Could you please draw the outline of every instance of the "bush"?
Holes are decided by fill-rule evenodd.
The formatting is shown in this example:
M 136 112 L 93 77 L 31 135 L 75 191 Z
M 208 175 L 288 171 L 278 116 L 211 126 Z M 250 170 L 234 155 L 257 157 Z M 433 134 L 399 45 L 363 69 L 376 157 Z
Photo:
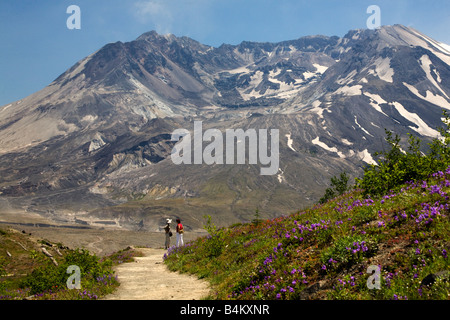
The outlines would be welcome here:
M 394 138 L 392 131 L 385 130 L 386 134 L 386 140 L 390 147 L 389 151 L 375 153 L 375 157 L 380 156 L 376 165 L 370 165 L 365 168 L 362 179 L 356 179 L 356 186 L 364 190 L 364 195 L 379 196 L 395 189 L 402 184 L 411 181 L 419 181 L 427 178 L 432 174 L 436 172 L 445 170 L 450 163 L 450 135 L 449 131 L 450 127 L 450 122 L 449 117 L 444 110 L 444 123 L 447 129 L 439 128 L 441 138 L 436 138 L 429 144 L 430 150 L 429 154 L 425 154 L 421 152 L 421 140 L 409 134 L 409 144 L 408 151 L 402 151 L 400 147 L 400 138 L 396 134 Z
M 335 176 L 331 178 L 331 184 L 330 188 L 327 188 L 324 195 L 319 201 L 319 203 L 323 204 L 337 196 L 344 194 L 345 192 L 349 190 L 348 183 L 349 178 L 345 172 L 342 172 L 339 177 L 339 178 Z
M 223 230 L 218 230 L 216 226 L 211 222 L 211 216 L 209 215 L 205 215 L 204 217 L 206 220 L 206 225 L 204 225 L 204 229 L 209 233 L 209 236 L 207 240 L 208 256 L 212 257 L 216 257 L 220 255 L 222 252 L 224 244 L 223 237 Z
M 99 262 L 99 260 L 95 255 L 91 255 L 87 250 L 82 250 L 78 249 L 71 252 L 66 255 L 63 262 L 57 266 L 49 262 L 37 268 L 29 275 L 25 278 L 22 284 L 22 287 L 30 287 L 30 294 L 35 294 L 53 290 L 56 288 L 65 288 L 67 280 L 70 276 L 67 272 L 67 268 L 71 265 L 75 265 L 79 267 L 81 272 L 81 285 L 86 287 L 90 286 L 90 282 L 95 282 L 97 278 L 112 273 L 110 261 L 103 262 Z

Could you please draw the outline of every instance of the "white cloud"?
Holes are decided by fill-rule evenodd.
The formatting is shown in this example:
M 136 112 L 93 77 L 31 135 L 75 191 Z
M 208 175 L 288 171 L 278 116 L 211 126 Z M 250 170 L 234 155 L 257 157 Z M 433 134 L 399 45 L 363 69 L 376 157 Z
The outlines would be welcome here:
M 211 11 L 218 0 L 136 0 L 132 6 L 133 14 L 137 22 L 149 26 L 148 30 L 152 29 L 157 31 L 160 35 L 170 33 L 186 36 L 197 35 L 196 40 L 199 35 L 211 32 L 215 22 L 210 19 L 213 15 Z
M 144 1 L 139 1 L 134 4 L 134 13 L 139 22 L 146 24 L 152 24 L 157 32 L 161 34 L 171 33 L 172 25 L 174 20 L 173 16 L 173 12 L 169 6 L 170 1 L 164 0 L 146 0 Z

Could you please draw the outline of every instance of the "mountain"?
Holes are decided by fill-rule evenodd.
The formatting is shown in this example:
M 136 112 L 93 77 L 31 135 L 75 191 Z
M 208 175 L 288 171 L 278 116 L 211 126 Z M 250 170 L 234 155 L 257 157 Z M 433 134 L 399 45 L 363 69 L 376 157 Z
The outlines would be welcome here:
M 342 37 L 311 36 L 277 43 L 242 42 L 238 45 L 224 44 L 217 48 L 201 44 L 193 39 L 149 32 L 130 42 L 110 43 L 77 63 L 42 90 L 23 99 L 0 108 L 0 202 L 4 211 L 21 210 L 36 212 L 57 220 L 94 224 L 107 224 L 134 229 L 157 230 L 167 216 L 182 216 L 188 230 L 201 227 L 205 213 L 212 215 L 219 225 L 253 219 L 257 207 L 262 217 L 274 217 L 297 210 L 317 201 L 323 194 L 331 177 L 345 171 L 353 177 L 360 175 L 364 166 L 373 162 L 371 154 L 384 148 L 385 127 L 406 138 L 408 133 L 418 136 L 426 142 L 437 136 L 443 109 L 450 109 L 450 53 L 448 47 L 411 28 L 395 25 L 372 30 L 354 30 Z M 279 129 L 279 169 L 275 175 L 260 175 L 260 164 L 175 164 L 170 157 L 176 142 L 170 138 L 175 129 L 194 130 L 194 121 L 202 121 L 202 130 L 217 129 L 225 135 L 225 130 Z

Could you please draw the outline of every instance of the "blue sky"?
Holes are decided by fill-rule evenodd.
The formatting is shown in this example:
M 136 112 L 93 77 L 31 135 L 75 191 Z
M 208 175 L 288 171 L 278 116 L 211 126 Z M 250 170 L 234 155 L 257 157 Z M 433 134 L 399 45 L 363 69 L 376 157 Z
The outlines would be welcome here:
M 109 43 L 119 41 L 125 42 L 133 40 L 146 31 L 155 30 L 159 33 L 172 33 L 178 36 L 188 36 L 202 43 L 218 47 L 223 43 L 237 44 L 243 41 L 266 41 L 273 42 L 298 38 L 302 36 L 318 34 L 344 36 L 350 29 L 365 28 L 369 16 L 366 12 L 369 5 L 378 5 L 381 10 L 381 25 L 401 24 L 412 27 L 439 41 L 450 44 L 450 1 L 446 0 L 244 0 L 23 0 L 0 0 L 0 106 L 21 99 L 43 88 L 78 61 Z M 69 16 L 66 12 L 69 5 L 78 5 L 81 10 L 81 30 L 69 30 L 65 24 Z

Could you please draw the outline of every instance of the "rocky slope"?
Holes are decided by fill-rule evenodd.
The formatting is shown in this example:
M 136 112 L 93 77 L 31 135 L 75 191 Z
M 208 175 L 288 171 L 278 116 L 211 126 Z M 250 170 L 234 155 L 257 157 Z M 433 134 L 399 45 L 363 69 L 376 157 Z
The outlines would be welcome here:
M 447 46 L 435 41 L 413 29 L 395 25 L 373 30 L 353 30 L 343 37 L 312 36 L 278 43 L 243 42 L 235 46 L 225 44 L 217 48 L 204 45 L 190 38 L 149 32 L 128 43 L 111 43 L 74 65 L 43 90 L 0 109 L 0 200 L 9 207 L 38 212 L 55 218 L 93 223 L 96 219 L 105 220 L 130 228 L 158 229 L 166 216 L 182 216 L 189 228 L 201 227 L 203 214 L 212 214 L 223 224 L 251 219 L 257 207 L 263 216 L 272 217 L 301 208 L 316 201 L 323 193 L 331 176 L 345 170 L 354 176 L 361 173 L 362 166 L 373 162 L 371 153 L 382 149 L 385 127 L 404 137 L 410 132 L 426 141 L 436 136 L 443 108 L 450 109 L 450 53 Z M 224 134 L 226 129 L 279 129 L 279 170 L 275 175 L 261 176 L 259 164 L 174 165 L 170 156 L 175 143 L 170 136 L 176 128 L 184 128 L 192 132 L 195 120 L 203 122 L 203 129 L 217 129 Z

